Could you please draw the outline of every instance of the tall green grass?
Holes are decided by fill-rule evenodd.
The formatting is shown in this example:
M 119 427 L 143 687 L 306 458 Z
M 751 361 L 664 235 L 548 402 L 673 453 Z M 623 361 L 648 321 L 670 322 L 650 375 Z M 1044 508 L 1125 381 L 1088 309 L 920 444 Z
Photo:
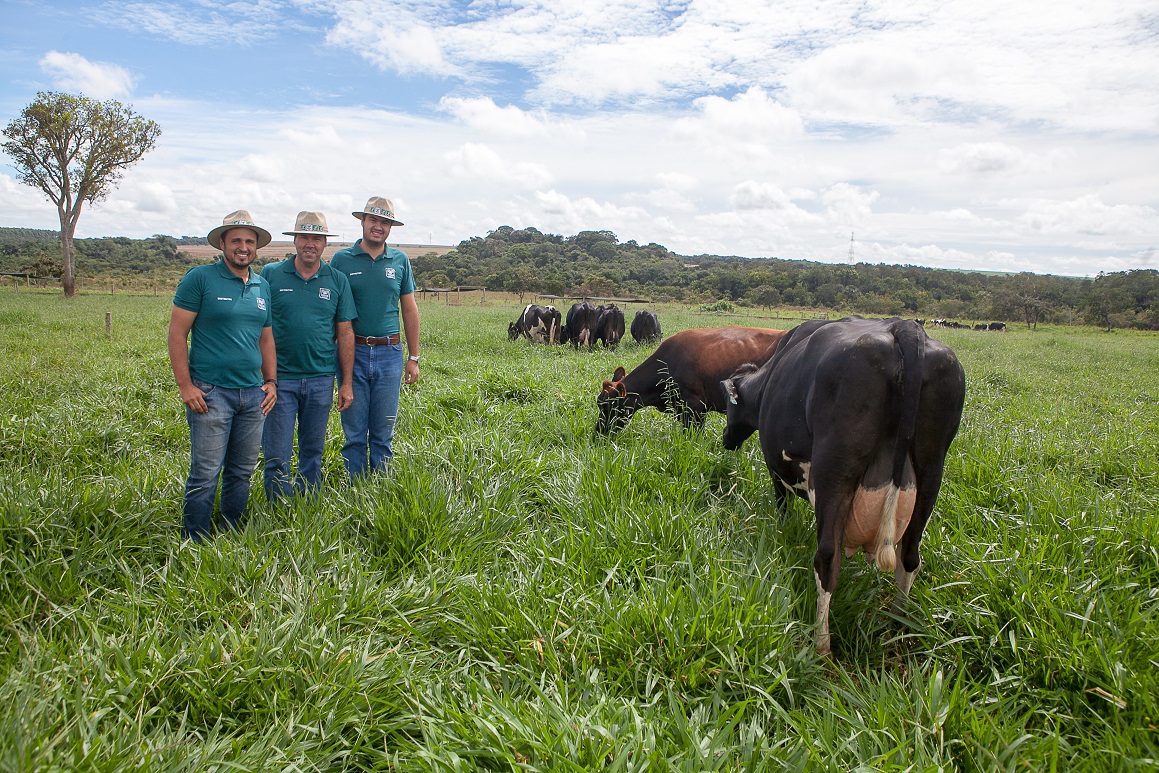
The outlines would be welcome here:
M 350 488 L 343 481 L 338 416 L 333 417 L 321 494 L 280 509 L 266 505 L 256 485 L 248 526 L 197 548 L 179 541 L 181 491 L 188 462 L 188 432 L 164 352 L 169 299 L 86 296 L 74 298 L 0 291 L 0 770 L 882 770 L 1140 770 L 1159 766 L 1159 347 L 1154 336 L 1075 329 L 939 332 L 964 362 L 969 383 L 964 425 L 950 453 L 942 494 L 922 547 L 925 562 L 909 603 L 894 613 L 892 583 L 858 558 L 846 562 L 833 604 L 834 659 L 814 655 L 813 513 L 799 502 L 779 513 L 756 442 L 733 454 L 721 450 L 719 415 L 698 432 L 649 410 L 611 439 L 594 434 L 598 385 L 620 364 L 632 368 L 652 350 L 626 342 L 618 352 L 578 352 L 505 340 L 515 306 L 423 304 L 423 375 L 419 388 L 405 390 L 391 473 Z M 775 321 L 708 316 L 675 307 L 659 309 L 664 329 Z

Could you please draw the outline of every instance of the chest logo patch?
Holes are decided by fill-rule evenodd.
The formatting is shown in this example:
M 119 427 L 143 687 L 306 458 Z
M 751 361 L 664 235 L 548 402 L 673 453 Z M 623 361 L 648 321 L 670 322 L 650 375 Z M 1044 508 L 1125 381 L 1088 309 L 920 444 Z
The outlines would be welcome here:
M 386 278 L 391 279 L 395 279 L 396 277 L 395 269 L 392 267 L 387 267 L 383 270 L 385 270 L 385 274 Z
M 257 297 L 256 300 L 257 308 L 260 310 L 265 311 L 267 307 L 266 299 L 262 297 Z
M 330 288 L 320 287 L 319 290 L 319 298 L 326 301 L 330 300 L 331 296 L 331 292 Z

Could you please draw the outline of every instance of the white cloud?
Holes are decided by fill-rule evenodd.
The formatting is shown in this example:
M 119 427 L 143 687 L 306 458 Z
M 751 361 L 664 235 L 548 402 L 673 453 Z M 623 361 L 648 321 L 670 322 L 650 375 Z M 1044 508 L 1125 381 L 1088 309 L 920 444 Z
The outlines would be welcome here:
M 694 139 L 713 144 L 732 141 L 759 144 L 765 144 L 798 137 L 803 134 L 803 124 L 800 114 L 770 98 L 761 87 L 754 86 L 730 99 L 711 96 L 698 98 L 693 103 L 700 113 L 696 117 L 679 119 L 672 130 L 679 137 Z
M 552 179 L 551 173 L 541 164 L 525 162 L 509 162 L 488 146 L 478 143 L 465 143 L 454 150 L 443 155 L 451 175 L 461 178 L 470 178 L 492 182 L 502 181 L 512 183 L 525 188 L 534 188 L 550 183 Z
M 142 32 L 173 40 L 186 45 L 211 45 L 226 41 L 233 45 L 245 45 L 276 34 L 286 27 L 282 4 L 274 0 L 193 0 L 189 2 L 141 2 L 110 0 L 97 8 L 93 15 L 98 20 L 137 33 Z
M 574 141 L 583 141 L 583 132 L 562 121 L 552 119 L 544 111 L 528 112 L 514 105 L 499 107 L 490 97 L 478 98 L 464 98 L 445 96 L 439 101 L 439 108 L 461 121 L 468 127 L 497 137 L 520 138 L 554 136 L 558 138 L 568 136 Z
M 100 62 L 92 62 L 79 54 L 50 51 L 39 62 L 42 71 L 53 79 L 55 87 L 63 91 L 76 92 L 98 100 L 128 98 L 132 93 L 136 79 L 128 70 L 115 64 Z
M 939 154 L 939 168 L 946 174 L 968 173 L 973 174 L 989 174 L 1017 169 L 1023 162 L 1023 155 L 1021 151 L 1001 142 L 963 144 L 951 149 L 942 150 Z
M 1114 234 L 1152 234 L 1159 231 L 1159 212 L 1147 205 L 1108 205 L 1096 194 L 1089 194 L 1073 200 L 1065 201 L 1042 200 L 1029 203 L 1026 213 L 1018 219 L 1033 231 L 1045 234 L 1082 234 L 1096 236 L 1106 236 Z

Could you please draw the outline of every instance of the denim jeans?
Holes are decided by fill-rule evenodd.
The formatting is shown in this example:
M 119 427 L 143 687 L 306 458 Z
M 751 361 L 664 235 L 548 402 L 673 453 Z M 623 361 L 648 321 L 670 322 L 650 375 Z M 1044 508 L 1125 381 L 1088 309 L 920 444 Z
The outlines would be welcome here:
M 352 480 L 375 470 L 385 469 L 392 456 L 392 440 L 398 411 L 403 365 L 402 343 L 393 345 L 356 345 L 352 383 L 354 399 L 352 404 L 340 415 L 345 438 L 342 454 L 347 471 Z
M 222 388 L 194 379 L 193 383 L 203 391 L 208 413 L 201 414 L 186 408 L 191 440 L 191 462 L 183 502 L 183 536 L 200 542 L 211 534 L 213 509 L 220 477 L 221 483 L 220 510 L 225 527 L 239 528 L 249 498 L 251 474 L 256 466 L 265 416 L 260 412 L 265 393 L 260 387 L 237 389 Z
M 261 444 L 265 459 L 264 470 L 264 484 L 267 500 L 272 503 L 320 488 L 322 475 L 321 465 L 329 416 L 333 401 L 335 375 L 325 375 L 300 379 L 280 379 L 277 388 L 277 402 L 266 418 Z M 293 455 L 295 424 L 297 428 L 298 452 L 298 475 L 291 478 L 291 460 Z

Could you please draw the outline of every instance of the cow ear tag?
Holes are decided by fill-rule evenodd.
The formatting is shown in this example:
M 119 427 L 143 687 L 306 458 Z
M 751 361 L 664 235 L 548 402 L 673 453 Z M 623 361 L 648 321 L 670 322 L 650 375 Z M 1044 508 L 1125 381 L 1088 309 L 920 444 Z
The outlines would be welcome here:
M 730 404 L 737 405 L 737 394 L 735 386 L 731 380 L 727 380 L 722 383 L 728 395 Z

